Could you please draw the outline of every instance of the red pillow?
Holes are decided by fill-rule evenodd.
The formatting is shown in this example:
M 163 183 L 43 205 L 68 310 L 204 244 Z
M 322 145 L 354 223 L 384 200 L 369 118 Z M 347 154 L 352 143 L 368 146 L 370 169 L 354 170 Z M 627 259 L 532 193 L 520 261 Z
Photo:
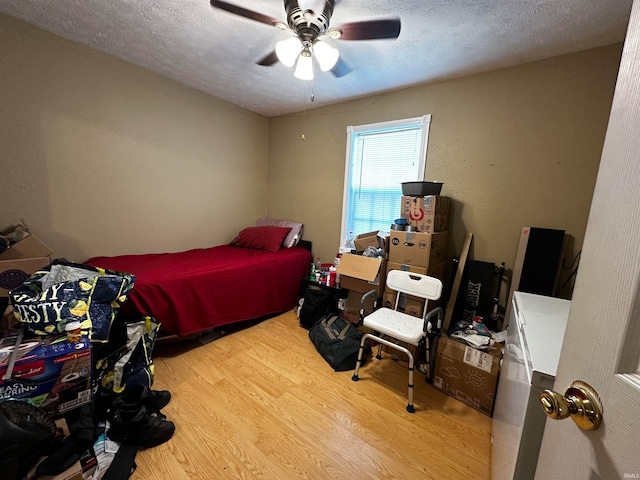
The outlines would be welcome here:
M 290 231 L 292 227 L 266 226 L 254 226 L 243 229 L 229 245 L 233 246 L 251 248 L 264 250 L 272 252 L 278 251 L 281 246 L 283 241 Z

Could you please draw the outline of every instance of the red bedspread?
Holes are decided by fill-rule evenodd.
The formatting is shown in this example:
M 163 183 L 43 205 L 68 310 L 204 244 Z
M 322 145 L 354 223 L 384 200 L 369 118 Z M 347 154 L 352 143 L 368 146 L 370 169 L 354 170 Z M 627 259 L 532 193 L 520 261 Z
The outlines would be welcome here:
M 282 312 L 294 307 L 297 301 L 301 278 L 307 274 L 312 257 L 308 251 L 300 247 L 284 248 L 274 252 L 222 245 L 214 247 L 175 253 L 94 257 L 84 263 L 136 275 L 136 281 L 127 301 L 140 313 L 152 316 L 161 322 L 161 331 L 168 334 L 188 335 L 220 326 Z

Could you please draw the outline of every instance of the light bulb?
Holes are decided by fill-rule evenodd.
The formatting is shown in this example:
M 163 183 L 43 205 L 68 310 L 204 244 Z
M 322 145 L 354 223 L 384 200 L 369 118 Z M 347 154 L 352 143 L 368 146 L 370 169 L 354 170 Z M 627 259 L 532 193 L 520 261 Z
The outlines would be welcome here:
M 322 71 L 325 72 L 329 70 L 334 67 L 337 61 L 339 56 L 339 52 L 337 49 L 322 41 L 318 40 L 313 46 L 313 53 L 319 64 Z
M 276 54 L 281 63 L 288 67 L 292 67 L 295 63 L 302 49 L 302 45 L 298 37 L 294 36 L 282 41 L 278 41 L 275 48 Z
M 311 80 L 314 78 L 312 57 L 304 52 L 300 54 L 297 63 L 296 69 L 294 73 L 294 76 L 299 79 L 306 80 Z

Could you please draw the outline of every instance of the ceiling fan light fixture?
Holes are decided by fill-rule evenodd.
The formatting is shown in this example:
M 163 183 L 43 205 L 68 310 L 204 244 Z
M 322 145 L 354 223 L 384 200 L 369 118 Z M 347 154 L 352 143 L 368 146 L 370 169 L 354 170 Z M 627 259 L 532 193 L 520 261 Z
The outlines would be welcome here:
M 284 40 L 277 42 L 275 47 L 276 55 L 281 63 L 288 67 L 293 67 L 302 49 L 302 44 L 298 37 L 294 36 Z
M 302 80 L 311 80 L 314 78 L 313 67 L 313 63 L 311 55 L 307 52 L 303 51 L 299 56 L 294 74 L 295 77 Z
M 319 64 L 322 71 L 325 72 L 331 70 L 335 65 L 339 57 L 339 51 L 325 42 L 319 40 L 314 43 L 313 49 L 313 53 Z

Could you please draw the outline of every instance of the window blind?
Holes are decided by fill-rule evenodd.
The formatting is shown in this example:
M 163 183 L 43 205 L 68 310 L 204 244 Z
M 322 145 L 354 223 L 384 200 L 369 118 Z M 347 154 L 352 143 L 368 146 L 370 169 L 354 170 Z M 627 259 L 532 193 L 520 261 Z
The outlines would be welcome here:
M 348 157 L 348 178 L 345 182 L 346 186 L 345 198 L 346 204 L 343 209 L 343 241 L 349 232 L 356 234 L 377 230 L 388 231 L 394 220 L 400 216 L 401 198 L 402 194 L 401 182 L 423 180 L 426 149 L 425 127 L 428 133 L 428 120 L 430 116 L 387 124 L 378 124 L 367 127 L 352 127 L 351 136 L 349 143 L 351 147 Z

